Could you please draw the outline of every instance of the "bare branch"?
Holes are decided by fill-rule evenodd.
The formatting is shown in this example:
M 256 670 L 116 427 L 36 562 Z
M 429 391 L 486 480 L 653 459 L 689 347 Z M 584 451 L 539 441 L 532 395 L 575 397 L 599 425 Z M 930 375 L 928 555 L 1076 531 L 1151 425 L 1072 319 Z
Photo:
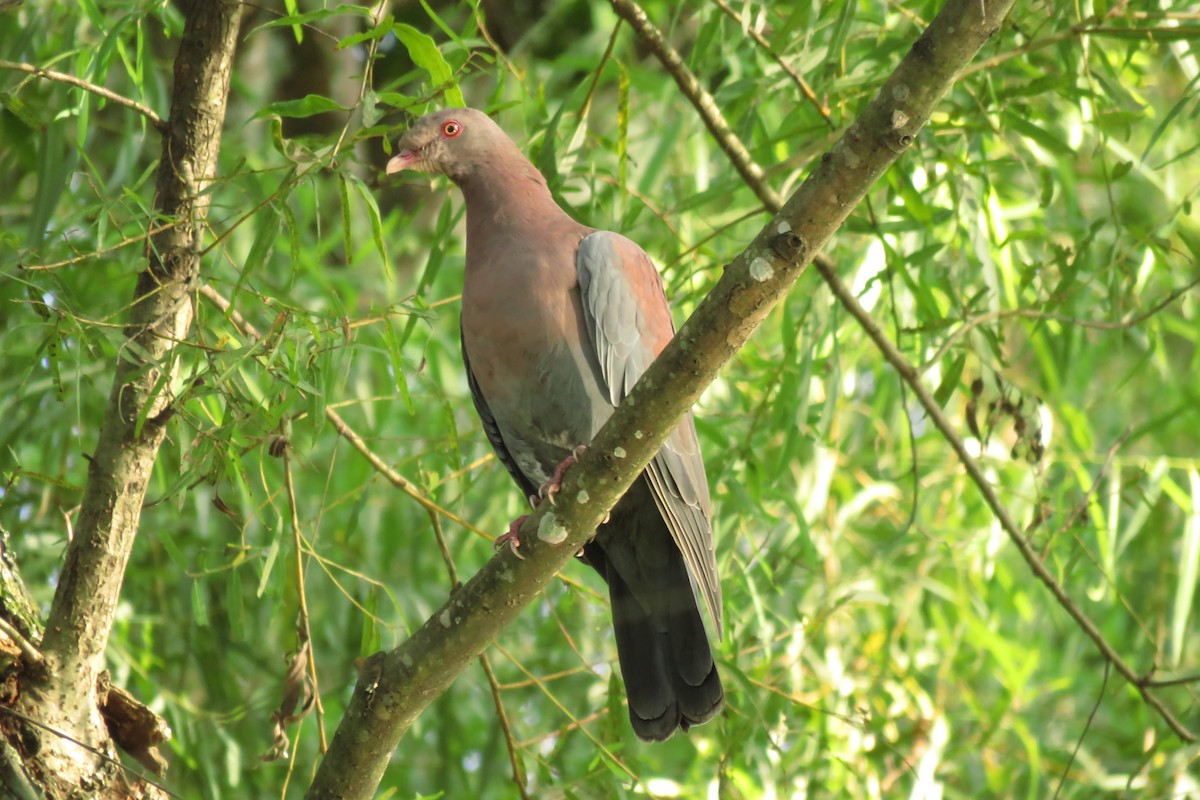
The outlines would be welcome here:
M 174 227 L 178 223 L 172 222 L 153 227 L 143 233 L 125 239 L 109 247 L 81 254 L 66 260 L 45 264 L 21 265 L 21 269 L 28 271 L 45 271 L 71 265 L 106 254 L 131 244 L 143 241 Z
M 41 651 L 34 645 L 14 626 L 5 619 L 0 616 L 0 632 L 12 640 L 20 651 L 25 666 L 35 671 L 40 671 L 44 669 L 45 661 Z
M 291 461 L 290 445 L 285 442 L 282 447 L 285 486 L 288 500 L 290 525 L 293 537 L 294 559 L 293 564 L 297 586 L 299 622 L 303 637 L 308 644 L 307 651 L 307 670 L 312 684 L 315 706 L 320 748 L 322 755 L 329 749 L 324 724 L 324 710 L 319 689 L 318 677 L 310 627 L 305 578 L 304 550 Z
M 819 99 L 803 77 L 774 50 L 769 42 L 753 27 L 747 26 L 743 29 L 779 66 L 791 79 L 799 91 L 825 121 L 831 129 L 835 128 L 828 106 Z M 732 19 L 741 24 L 741 19 L 737 12 L 723 0 L 713 0 L 719 9 Z
M 645 12 L 634 0 L 610 0 L 614 11 L 631 26 L 644 43 L 648 45 L 668 72 L 674 78 L 682 93 L 700 110 L 703 121 L 745 181 L 765 205 L 774 212 L 782 205 L 782 199 L 766 184 L 764 171 L 753 159 L 744 145 L 725 120 L 714 99 L 687 68 L 680 55 L 650 21 Z
M 105 88 L 91 83 L 71 75 L 25 63 L 0 60 L 0 69 L 24 72 L 40 78 L 72 85 L 142 114 L 161 132 L 166 130 L 167 124 L 158 114 L 148 107 Z

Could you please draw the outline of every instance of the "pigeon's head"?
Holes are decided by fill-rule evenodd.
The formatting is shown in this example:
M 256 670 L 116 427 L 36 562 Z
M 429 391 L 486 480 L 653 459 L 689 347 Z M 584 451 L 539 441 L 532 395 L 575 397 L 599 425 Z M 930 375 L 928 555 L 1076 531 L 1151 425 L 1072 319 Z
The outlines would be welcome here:
M 387 163 L 386 172 L 390 174 L 407 170 L 444 174 L 456 181 L 461 181 L 477 171 L 498 165 L 495 161 L 517 157 L 522 158 L 519 149 L 497 124 L 483 112 L 469 108 L 451 108 L 420 117 L 397 142 L 398 153 Z

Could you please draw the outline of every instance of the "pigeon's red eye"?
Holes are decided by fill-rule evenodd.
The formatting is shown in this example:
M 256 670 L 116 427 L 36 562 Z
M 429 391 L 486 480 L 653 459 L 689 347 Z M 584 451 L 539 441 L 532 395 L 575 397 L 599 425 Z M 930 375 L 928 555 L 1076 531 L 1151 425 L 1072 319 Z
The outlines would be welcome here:
M 462 129 L 460 124 L 456 121 L 451 120 L 444 123 L 442 130 L 444 135 L 449 138 L 454 137 L 460 134 Z

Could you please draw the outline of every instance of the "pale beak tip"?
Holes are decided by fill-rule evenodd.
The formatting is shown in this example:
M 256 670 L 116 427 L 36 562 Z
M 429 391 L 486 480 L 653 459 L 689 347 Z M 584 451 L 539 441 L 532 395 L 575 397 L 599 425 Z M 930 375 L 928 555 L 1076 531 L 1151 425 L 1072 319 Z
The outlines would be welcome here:
M 410 150 L 402 150 L 395 156 L 388 161 L 385 170 L 386 174 L 394 174 L 409 169 L 416 160 L 416 153 Z

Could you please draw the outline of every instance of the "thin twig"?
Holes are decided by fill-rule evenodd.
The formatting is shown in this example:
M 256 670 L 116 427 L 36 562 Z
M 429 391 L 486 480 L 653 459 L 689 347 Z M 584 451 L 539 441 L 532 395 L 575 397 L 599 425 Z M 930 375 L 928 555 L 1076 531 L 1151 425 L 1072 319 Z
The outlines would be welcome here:
M 974 328 L 987 323 L 1012 317 L 1054 321 L 1085 328 L 1106 331 L 1114 331 L 1127 329 L 1141 323 L 1161 311 L 1176 300 L 1200 284 L 1200 276 L 1188 283 L 1171 291 L 1166 297 L 1144 312 L 1118 321 L 1108 322 L 1087 320 L 1025 308 L 998 310 L 981 314 L 966 320 L 949 335 L 932 357 L 927 360 L 918 370 L 922 374 L 928 371 L 942 359 L 957 340 Z
M 1042 548 L 1041 557 L 1045 558 L 1055 537 L 1072 525 L 1074 520 L 1087 509 L 1111 467 L 1116 454 L 1134 430 L 1134 425 L 1129 425 L 1110 446 L 1093 482 L 1080 501 L 1064 516 L 1062 524 L 1055 530 L 1051 532 Z M 1026 527 L 1027 536 L 1034 527 L 1050 515 L 1046 513 L 1039 512 L 1037 521 Z
M 153 786 L 169 796 L 182 799 L 182 797 L 159 783 L 146 776 L 145 772 L 140 772 L 128 766 L 118 759 L 114 759 L 108 754 L 65 733 L 17 711 L 9 706 L 0 704 L 0 710 L 13 716 L 29 724 L 33 725 L 88 751 L 103 760 L 118 767 L 143 782 Z
M 362 105 L 367 89 L 370 84 L 373 71 L 374 62 L 381 37 L 376 36 L 370 39 L 364 64 L 363 75 L 360 84 L 358 97 L 354 106 L 351 110 L 335 144 L 331 152 L 334 158 L 339 153 L 347 135 L 351 124 L 354 119 L 354 112 Z M 385 0 L 381 0 L 371 20 L 372 29 L 378 28 L 382 18 L 389 5 Z M 346 254 L 348 259 L 351 254 Z
M 499 722 L 506 744 L 514 779 L 522 800 L 531 800 L 527 785 L 527 779 L 523 765 L 519 757 L 521 746 L 515 739 L 510 720 L 501 697 L 501 689 L 488 655 L 484 652 L 479 659 L 489 685 L 497 712 Z
M 1139 681 L 1139 676 L 1116 651 L 1087 615 L 1072 599 L 1054 577 L 1019 529 L 993 487 L 936 401 L 921 381 L 918 371 L 902 354 L 861 305 L 835 271 L 817 262 L 813 262 L 839 301 L 854 317 L 885 358 L 912 390 L 931 421 L 958 456 L 971 480 L 976 484 L 986 503 L 1035 576 L 1046 586 L 1058 602 L 1118 672 L 1137 688 L 1144 701 L 1156 711 L 1177 736 L 1188 742 L 1197 741 L 1196 735 L 1176 719 L 1171 711 Z
M 506 649 L 498 642 L 494 642 L 495 648 L 532 681 L 543 694 L 570 721 L 572 727 L 577 727 L 592 743 L 603 756 L 607 758 L 624 773 L 639 784 L 643 784 L 642 779 L 607 746 L 602 742 L 577 718 L 562 703 L 557 697 L 544 686 L 542 681 L 538 678 Z
M 1086 736 L 1103 702 L 1111 670 L 1111 662 L 1105 662 L 1103 680 L 1094 705 L 1089 715 L 1068 761 L 1064 769 L 1053 796 L 1054 800 L 1058 798 L 1067 779 L 1068 775 Z
M 760 33 L 751 26 L 747 25 L 742 28 L 780 67 L 791 79 L 802 94 L 831 128 L 835 129 L 835 124 L 832 119 L 830 110 L 826 104 L 822 102 L 800 74 L 782 57 Z M 712 0 L 720 10 L 737 22 L 741 25 L 741 16 L 723 0 Z
M 573 730 L 582 729 L 586 726 L 602 718 L 609 713 L 606 707 L 557 729 L 552 729 L 519 743 L 522 749 L 532 748 L 551 738 L 560 737 Z
M 5 69 L 24 72 L 40 78 L 72 85 L 138 112 L 150 120 L 154 127 L 161 132 L 166 129 L 167 123 L 155 112 L 147 106 L 102 87 L 68 74 L 38 67 L 28 63 L 0 60 L 0 69 Z
M 585 120 L 589 112 L 591 104 L 603 70 L 612 55 L 620 28 L 620 20 L 614 26 L 606 48 L 594 70 L 588 91 L 577 115 L 579 119 Z
M 480 536 L 490 540 L 494 537 L 426 497 L 423 492 L 374 453 L 358 433 L 332 408 L 327 406 L 325 410 L 326 419 L 333 425 L 336 431 L 364 456 L 374 469 L 382 475 L 394 486 L 410 496 L 426 509 L 434 511 Z M 255 339 L 262 339 L 262 334 L 236 310 L 232 309 L 230 301 L 208 283 L 199 288 L 198 292 L 217 306 L 240 332 Z
M 981 71 L 989 70 L 1002 63 L 1052 46 L 1062 41 L 1091 33 L 1103 20 L 1122 15 L 1129 0 L 1122 0 L 1109 9 L 1105 16 L 1093 15 L 1071 27 L 1043 38 L 1028 42 L 1024 45 L 997 55 L 977 61 L 965 68 L 960 75 L 960 79 Z
M 1153 679 L 1149 677 L 1145 677 L 1139 681 L 1139 686 L 1150 687 L 1170 687 L 1181 686 L 1196 683 L 1200 683 L 1200 674 L 1193 674 L 1174 678 L 1160 679 Z
M 10 638 L 20 650 L 25 664 L 37 671 L 43 670 L 45 666 L 45 660 L 42 652 L 15 628 L 8 620 L 0 617 L 0 631 Z
M 782 204 L 781 198 L 766 183 L 763 169 L 755 162 L 744 145 L 726 122 L 715 101 L 686 66 L 681 57 L 649 19 L 644 10 L 633 0 L 610 0 L 613 10 L 631 26 L 644 43 L 650 48 L 663 66 L 674 79 L 682 92 L 698 110 L 706 126 L 733 163 L 735 168 L 763 203 L 773 210 L 778 210 Z
M 489 685 L 513 772 L 513 779 L 523 800 L 530 800 L 525 772 L 519 756 L 519 746 L 515 739 L 501 694 L 501 687 L 497 679 L 489 658 L 486 652 L 480 654 L 479 661 Z M 458 587 L 460 583 L 456 566 L 444 534 L 439 515 L 431 510 L 428 512 L 438 546 L 444 561 L 452 587 Z
M 496 56 L 506 68 L 517 80 L 522 85 L 525 81 L 525 76 L 514 64 L 509 58 L 507 54 L 494 39 L 487 28 L 482 10 L 482 4 L 473 3 L 475 21 L 480 34 Z
M 109 247 L 102 249 L 78 255 L 72 258 L 48 264 L 22 265 L 19 267 L 26 271 L 45 271 L 67 266 L 92 258 L 100 256 L 137 242 L 142 241 L 174 227 L 180 223 L 170 222 L 150 229 L 137 235 L 123 240 Z
M 283 447 L 283 463 L 285 487 L 288 499 L 295 557 L 293 566 L 295 571 L 299 609 L 300 623 L 305 639 L 309 642 L 307 664 L 309 675 L 312 681 L 321 752 L 323 756 L 329 748 L 324 726 L 324 711 L 320 692 L 311 633 L 306 595 L 302 537 L 291 463 L 290 445 Z

